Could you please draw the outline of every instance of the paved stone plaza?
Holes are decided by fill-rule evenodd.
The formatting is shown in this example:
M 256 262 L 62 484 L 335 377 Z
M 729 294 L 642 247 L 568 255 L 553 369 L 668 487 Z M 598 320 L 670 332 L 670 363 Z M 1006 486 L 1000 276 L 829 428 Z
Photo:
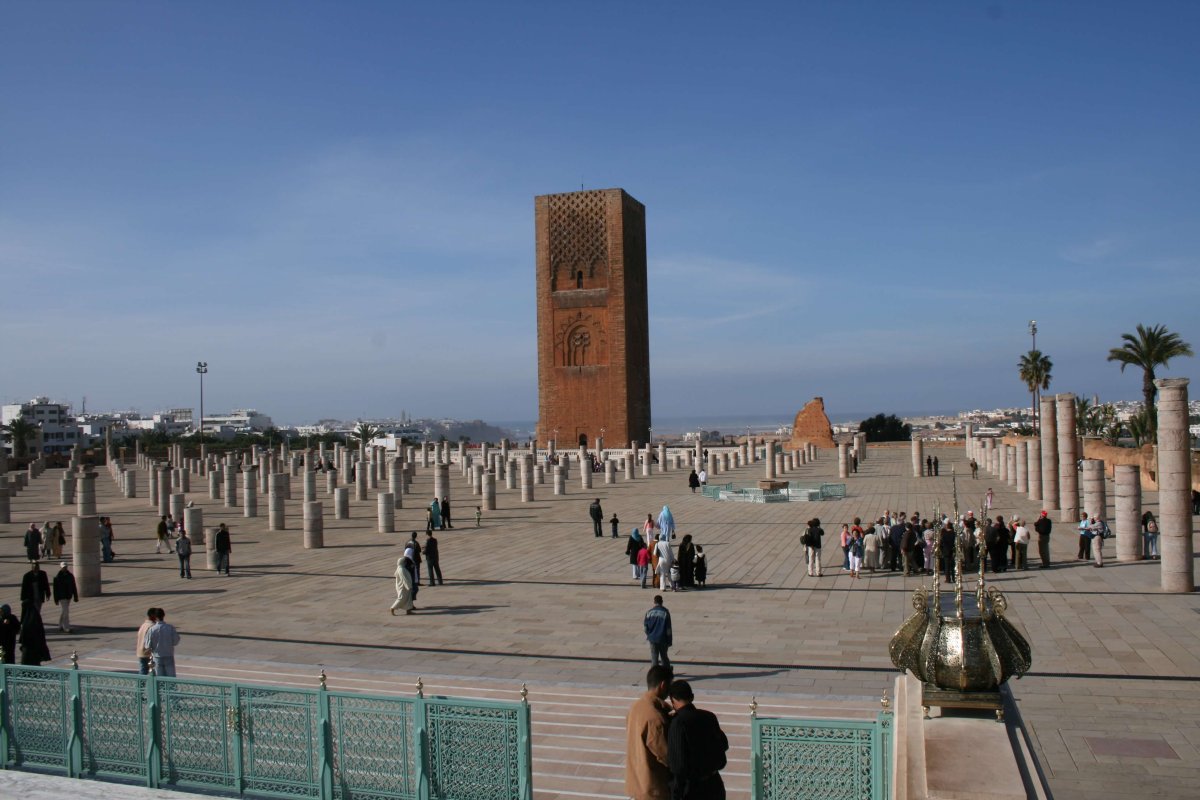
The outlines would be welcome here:
M 147 498 L 145 473 L 138 472 L 139 498 L 123 499 L 106 471 L 97 477 L 98 512 L 115 520 L 117 562 L 104 565 L 103 597 L 85 598 L 72 609 L 73 635 L 49 634 L 56 666 L 77 649 L 84 668 L 134 669 L 133 634 L 149 605 L 162 605 L 184 638 L 178 654 L 180 676 L 314 685 L 322 664 L 332 687 L 410 693 L 417 674 L 437 693 L 517 700 L 521 682 L 527 682 L 533 707 L 535 788 L 537 798 L 622 796 L 623 715 L 644 677 L 648 653 L 639 628 L 653 593 L 633 582 L 624 549 L 628 531 L 668 503 L 683 534 L 690 533 L 709 555 L 709 589 L 665 595 L 674 619 L 676 667 L 696 684 L 698 705 L 715 709 L 731 736 L 730 797 L 748 797 L 749 698 L 757 695 L 761 715 L 856 716 L 871 715 L 896 676 L 887 654 L 888 639 L 907 615 L 918 579 L 883 575 L 854 580 L 841 573 L 837 525 L 854 517 L 875 518 L 889 508 L 930 514 L 935 504 L 951 509 L 951 467 L 957 467 L 960 506 L 975 508 L 989 485 L 997 492 L 996 512 L 1034 518 L 1038 508 L 993 476 L 970 481 L 962 447 L 930 448 L 941 460 L 941 478 L 912 478 L 909 447 L 872 447 L 841 501 L 760 505 L 718 502 L 688 492 L 686 471 L 672 471 L 582 490 L 574 468 L 564 497 L 539 484 L 535 502 L 520 504 L 520 490 L 497 487 L 498 508 L 476 530 L 469 484 L 451 468 L 456 529 L 438 533 L 445 587 L 421 587 L 415 616 L 390 617 L 394 565 L 409 530 L 424 531 L 424 504 L 432 497 L 432 470 L 418 468 L 411 493 L 396 512 L 397 534 L 376 533 L 376 500 L 352 501 L 351 520 L 335 520 L 327 496 L 323 550 L 303 550 L 299 494 L 287 506 L 287 531 L 267 532 L 267 514 L 250 520 L 207 494 L 194 476 L 189 498 L 204 510 L 204 527 L 229 523 L 234 546 L 230 578 L 205 570 L 203 552 L 193 556 L 195 580 L 180 580 L 175 556 L 153 554 L 156 513 Z M 1022 720 L 1056 798 L 1196 797 L 1200 792 L 1200 598 L 1160 593 L 1158 562 L 1111 563 L 1102 570 L 1075 560 L 1076 535 L 1056 522 L 1053 570 L 1005 573 L 994 581 L 1008 594 L 1011 615 L 1027 633 L 1035 655 L 1031 674 L 1012 685 Z M 73 507 L 58 506 L 58 472 L 51 470 L 12 500 L 12 523 L 0 526 L 0 600 L 15 606 L 25 562 L 20 537 L 30 521 L 63 520 L 69 531 Z M 806 578 L 799 538 L 801 522 L 819 515 L 826 531 L 825 578 Z M 586 506 L 595 497 L 621 520 L 621 539 L 593 538 Z M 816 461 L 780 477 L 805 481 L 837 476 L 836 454 L 823 450 Z M 762 462 L 710 479 L 747 485 L 762 476 Z M 52 607 L 43 610 L 48 626 L 58 619 Z M 1145 507 L 1158 512 L 1156 496 L 1148 493 Z

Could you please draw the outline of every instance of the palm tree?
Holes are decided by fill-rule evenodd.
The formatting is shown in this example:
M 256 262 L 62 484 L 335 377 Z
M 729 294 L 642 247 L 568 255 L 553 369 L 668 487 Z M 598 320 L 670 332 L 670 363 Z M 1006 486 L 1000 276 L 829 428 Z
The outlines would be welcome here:
M 1152 438 L 1158 424 L 1154 403 L 1156 391 L 1155 383 L 1155 368 L 1159 366 L 1166 367 L 1170 359 L 1194 355 L 1191 346 L 1180 338 L 1178 334 L 1168 331 L 1165 326 L 1159 325 L 1148 328 L 1140 324 L 1136 328 L 1136 335 L 1126 333 L 1121 335 L 1125 345 L 1110 350 L 1106 360 L 1119 362 L 1122 373 L 1127 365 L 1139 367 L 1143 370 L 1143 387 L 1144 408 L 1148 414 L 1149 432 Z
M 1018 364 L 1020 378 L 1030 390 L 1033 403 L 1033 413 L 1036 432 L 1038 425 L 1040 391 L 1048 390 L 1051 379 L 1052 362 L 1045 354 L 1038 350 L 1032 350 L 1022 356 Z
M 3 439 L 13 443 L 13 455 L 17 458 L 25 458 L 29 452 L 29 443 L 35 439 L 40 428 L 37 424 L 26 420 L 22 416 L 17 416 L 7 425 L 3 426 Z
M 353 439 L 357 441 L 360 449 L 364 448 L 374 439 L 378 436 L 380 431 L 379 427 L 367 422 L 360 421 L 355 428 L 351 435 Z
M 1150 416 L 1148 410 L 1144 409 L 1130 418 L 1127 423 L 1127 428 L 1134 441 L 1135 446 L 1139 448 L 1148 443 L 1152 440 L 1153 436 L 1149 426 L 1149 420 Z

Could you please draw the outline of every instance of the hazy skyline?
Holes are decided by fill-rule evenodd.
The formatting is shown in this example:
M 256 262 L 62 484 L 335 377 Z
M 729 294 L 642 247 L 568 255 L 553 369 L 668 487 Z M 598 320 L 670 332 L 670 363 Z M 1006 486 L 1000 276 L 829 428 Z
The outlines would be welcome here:
M 820 394 L 830 415 L 1027 405 L 1015 364 L 1030 345 L 1027 321 L 1038 320 L 1038 345 L 1054 362 L 1052 390 L 1137 400 L 1142 376 L 1104 358 L 1136 324 L 1163 324 L 1200 348 L 1200 158 L 1199 5 L 1184 3 L 727 4 L 545 3 L 45 3 L 5 4 L 0 28 L 0 401 L 47 395 L 100 409 L 198 406 L 197 360 L 207 361 L 205 410 L 256 407 L 280 422 L 399 415 L 517 420 L 537 418 L 533 196 L 580 188 L 622 187 L 647 206 L 653 415 L 659 418 L 791 414 Z M 1190 357 L 1159 374 L 1196 378 L 1198 361 Z

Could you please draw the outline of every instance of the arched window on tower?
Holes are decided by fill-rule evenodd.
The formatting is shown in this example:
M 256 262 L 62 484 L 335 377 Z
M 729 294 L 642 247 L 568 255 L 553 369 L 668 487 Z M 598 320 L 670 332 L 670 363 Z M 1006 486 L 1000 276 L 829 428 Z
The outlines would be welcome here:
M 583 289 L 583 273 L 581 270 L 576 272 L 576 289 Z

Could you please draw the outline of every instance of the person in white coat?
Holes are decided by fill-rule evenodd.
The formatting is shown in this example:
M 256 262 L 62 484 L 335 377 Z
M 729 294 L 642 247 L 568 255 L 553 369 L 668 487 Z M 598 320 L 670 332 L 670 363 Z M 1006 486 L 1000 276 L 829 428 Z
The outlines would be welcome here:
M 658 542 L 655 546 L 655 551 L 657 555 L 657 573 L 659 577 L 660 589 L 666 592 L 670 587 L 670 571 L 675 562 L 674 553 L 668 538 L 660 538 Z

